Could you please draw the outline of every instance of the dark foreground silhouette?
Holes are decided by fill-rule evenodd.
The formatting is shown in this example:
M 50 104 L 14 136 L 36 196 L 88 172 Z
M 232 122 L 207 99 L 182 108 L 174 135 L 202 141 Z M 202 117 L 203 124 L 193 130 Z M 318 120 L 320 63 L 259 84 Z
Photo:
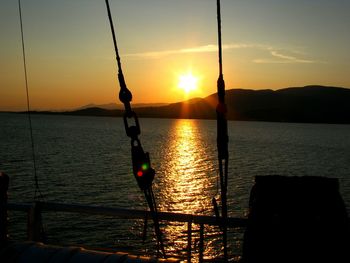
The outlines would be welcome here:
M 248 219 L 248 225 L 245 235 L 243 253 L 243 262 L 247 263 L 268 262 L 272 263 L 293 262 L 325 262 L 329 263 L 350 262 L 349 225 L 345 206 L 338 190 L 338 180 L 333 178 L 311 177 L 257 176 L 255 184 L 251 191 L 250 202 L 250 211 Z

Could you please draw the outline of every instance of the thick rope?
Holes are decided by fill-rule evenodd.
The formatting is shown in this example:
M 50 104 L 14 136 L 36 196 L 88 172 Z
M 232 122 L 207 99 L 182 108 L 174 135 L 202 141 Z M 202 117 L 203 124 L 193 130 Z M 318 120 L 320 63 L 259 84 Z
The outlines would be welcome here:
M 121 61 L 120 58 L 117 44 L 116 37 L 112 18 L 109 4 L 108 0 L 106 0 L 106 4 L 108 16 L 110 23 L 112 34 L 113 41 L 116 55 L 116 58 L 118 66 L 118 69 L 121 73 L 122 71 Z
M 222 48 L 221 25 L 221 13 L 220 0 L 217 0 L 217 17 L 218 35 L 218 45 L 219 67 L 219 75 L 221 75 L 223 74 L 222 65 Z
M 127 87 L 125 81 L 122 70 L 121 61 L 117 44 L 113 21 L 108 0 L 105 0 L 107 9 L 108 16 L 110 24 L 116 57 L 118 68 L 118 78 L 120 87 L 119 98 L 121 102 L 123 102 L 125 109 L 124 119 L 124 123 L 127 135 L 131 140 L 132 152 L 134 149 L 135 156 L 132 157 L 133 159 L 133 165 L 139 161 L 134 158 L 138 158 L 142 157 L 148 159 L 148 163 L 150 166 L 148 153 L 144 153 L 138 136 L 140 133 L 140 128 L 138 120 L 136 113 L 132 109 L 130 103 L 132 99 L 132 95 L 130 91 Z M 157 207 L 152 188 L 151 184 L 144 187 L 139 185 L 144 191 L 145 197 L 152 215 L 152 218 L 154 222 L 155 232 L 157 239 L 158 245 L 160 245 L 160 248 L 164 257 L 166 257 L 166 255 L 162 238 L 162 234 L 160 228 Z M 133 118 L 135 122 L 135 126 L 129 126 L 128 121 L 129 118 Z
M 219 75 L 217 83 L 218 101 L 217 110 L 216 108 L 217 116 L 217 146 L 218 150 L 219 172 L 220 176 L 221 196 L 222 215 L 223 223 L 222 229 L 223 231 L 223 236 L 224 258 L 226 262 L 228 260 L 227 243 L 227 197 L 228 173 L 228 142 L 227 121 L 226 117 L 227 111 L 225 100 L 225 83 L 223 77 L 222 54 L 221 19 L 221 13 L 220 0 L 217 0 L 217 14 L 218 36 L 218 46 L 219 68 Z

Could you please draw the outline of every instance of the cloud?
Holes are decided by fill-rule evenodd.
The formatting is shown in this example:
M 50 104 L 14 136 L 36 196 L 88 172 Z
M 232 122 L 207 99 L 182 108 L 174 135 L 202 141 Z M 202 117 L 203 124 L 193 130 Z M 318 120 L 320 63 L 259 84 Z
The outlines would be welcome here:
M 301 59 L 303 58 L 298 58 L 294 56 L 283 54 L 279 51 L 278 51 L 271 47 L 269 47 L 268 50 L 270 54 L 273 58 L 265 59 L 256 59 L 252 61 L 255 63 L 268 63 L 272 64 L 274 63 L 278 64 L 295 63 L 305 63 L 309 64 L 311 63 L 315 63 L 317 62 L 313 60 Z M 294 51 L 288 51 L 290 52 L 300 54 L 300 52 Z
M 208 44 L 209 45 L 198 46 L 187 48 L 174 50 L 152 51 L 148 52 L 136 53 L 126 54 L 125 57 L 146 58 L 154 58 L 154 59 L 163 57 L 171 55 L 181 54 L 192 53 L 204 53 L 217 52 L 218 50 L 218 45 Z M 235 49 L 242 48 L 252 47 L 252 45 L 246 44 L 224 44 L 223 46 L 223 50 Z
M 183 49 L 178 50 L 180 54 L 181 53 L 202 53 L 213 52 L 217 52 L 218 48 L 217 45 L 213 45 L 209 44 L 211 45 L 207 45 L 195 47 Z
M 267 45 L 259 44 L 236 43 L 234 44 L 223 44 L 223 50 L 241 49 L 245 49 L 249 48 L 262 50 L 267 52 L 268 58 L 254 59 L 253 62 L 256 63 L 278 63 L 282 64 L 287 63 L 317 63 L 313 60 L 304 59 L 296 56 L 305 56 L 305 54 L 300 52 L 296 50 L 288 49 L 282 49 Z M 213 44 L 206 45 L 198 46 L 187 48 L 170 50 L 154 51 L 138 53 L 132 53 L 124 55 L 128 57 L 144 59 L 157 59 L 168 56 L 173 55 L 183 54 L 198 53 L 210 53 L 218 51 L 218 46 Z M 294 55 L 288 55 L 285 53 L 292 54 Z

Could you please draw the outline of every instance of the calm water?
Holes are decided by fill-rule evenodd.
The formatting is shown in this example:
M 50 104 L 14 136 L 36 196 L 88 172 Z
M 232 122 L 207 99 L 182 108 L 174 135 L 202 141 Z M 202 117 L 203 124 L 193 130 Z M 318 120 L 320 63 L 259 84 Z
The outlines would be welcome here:
M 106 206 L 145 209 L 146 205 L 131 173 L 130 142 L 125 134 L 122 120 L 117 118 L 58 116 L 32 115 L 35 148 L 40 188 L 47 201 L 100 205 Z M 230 151 L 229 192 L 229 215 L 244 217 L 247 212 L 249 192 L 256 175 L 278 174 L 292 176 L 305 175 L 335 177 L 340 179 L 340 189 L 349 211 L 350 203 L 350 125 L 307 124 L 254 122 L 229 122 Z M 141 139 L 145 150 L 150 152 L 152 164 L 157 171 L 154 185 L 154 189 L 160 210 L 165 211 L 212 215 L 211 198 L 217 194 L 216 121 L 208 120 L 189 120 L 141 119 L 142 134 Z M 111 218 L 101 218 L 71 214 L 45 213 L 44 218 L 44 225 L 48 240 L 54 243 L 77 243 L 98 246 L 102 245 L 122 249 L 137 249 L 145 253 L 152 253 L 152 245 L 149 240 L 142 244 L 141 237 L 143 222 L 125 222 Z M 27 115 L 17 114 L 0 114 L 0 170 L 9 174 L 11 178 L 9 196 L 11 202 L 32 202 L 34 193 L 34 185 Z M 184 254 L 187 242 L 185 236 L 186 226 L 181 224 L 171 224 L 164 227 L 168 252 Z M 12 238 L 25 238 L 25 218 L 22 214 L 11 213 Z M 205 254 L 209 257 L 213 257 L 220 253 L 217 230 L 212 229 L 213 233 L 208 239 Z M 239 240 L 231 247 L 239 250 L 241 244 Z

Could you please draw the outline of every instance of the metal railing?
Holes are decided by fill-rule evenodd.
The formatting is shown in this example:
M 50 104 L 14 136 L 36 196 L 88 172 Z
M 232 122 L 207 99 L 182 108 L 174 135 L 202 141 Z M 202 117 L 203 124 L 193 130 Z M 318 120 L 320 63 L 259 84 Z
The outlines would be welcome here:
M 31 204 L 15 203 L 7 203 L 7 210 L 27 212 L 27 238 L 31 241 L 40 241 L 41 221 L 41 212 L 45 211 L 66 212 L 96 215 L 110 216 L 122 219 L 147 219 L 151 218 L 151 212 L 142 210 L 97 206 L 48 202 L 36 202 Z M 228 218 L 226 222 L 219 218 L 212 216 L 196 215 L 180 213 L 163 212 L 159 212 L 159 220 L 163 221 L 187 223 L 187 262 L 191 262 L 192 256 L 192 238 L 193 230 L 192 225 L 195 224 L 199 225 L 199 256 L 198 261 L 203 263 L 204 251 L 204 225 L 217 226 L 219 227 L 225 224 L 228 227 L 234 228 L 247 226 L 247 219 L 243 218 Z

